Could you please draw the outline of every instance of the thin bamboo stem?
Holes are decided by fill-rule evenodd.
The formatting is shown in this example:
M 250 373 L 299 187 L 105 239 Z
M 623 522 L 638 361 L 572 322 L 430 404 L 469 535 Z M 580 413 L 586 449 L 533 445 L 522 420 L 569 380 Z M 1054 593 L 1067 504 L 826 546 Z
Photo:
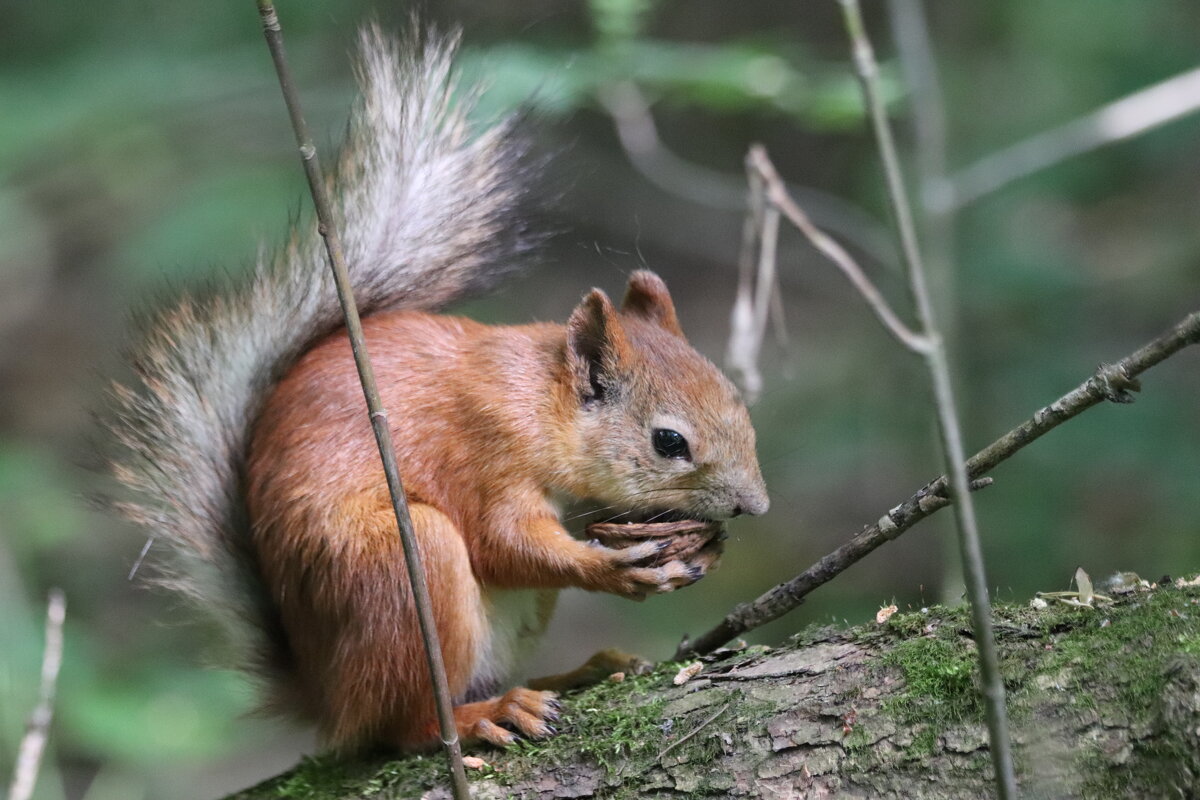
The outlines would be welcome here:
M 345 319 L 355 361 L 383 466 L 402 543 L 436 703 L 441 737 L 449 762 L 453 794 L 456 800 L 469 800 L 470 796 L 440 644 L 419 551 L 398 469 L 387 417 L 376 384 L 339 236 L 315 146 L 305 120 L 286 56 L 278 17 L 271 0 L 256 0 L 268 45 L 291 121 L 316 212 L 319 232 L 323 239 Z

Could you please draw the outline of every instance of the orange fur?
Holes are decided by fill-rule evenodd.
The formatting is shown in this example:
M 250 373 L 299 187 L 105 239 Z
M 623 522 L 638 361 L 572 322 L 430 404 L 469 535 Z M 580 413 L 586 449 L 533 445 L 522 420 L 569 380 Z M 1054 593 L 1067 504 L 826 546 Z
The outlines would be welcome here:
M 487 326 L 470 320 L 406 310 L 376 314 L 363 323 L 395 444 L 433 603 L 461 736 L 503 743 L 502 723 L 531 736 L 544 735 L 553 708 L 548 695 L 523 689 L 498 700 L 479 700 L 498 679 L 487 595 L 492 590 L 584 588 L 635 597 L 692 583 L 716 560 L 711 552 L 694 562 L 644 566 L 657 544 L 612 550 L 572 539 L 559 520 L 549 497 L 560 493 L 638 508 L 670 508 L 718 519 L 767 506 L 747 415 L 730 384 L 684 340 L 664 285 L 651 273 L 635 273 L 621 312 L 597 289 L 585 298 L 566 325 Z M 434 713 L 422 646 L 385 483 L 346 337 L 340 332 L 313 346 L 277 385 L 253 431 L 247 473 L 248 508 L 262 576 L 279 611 L 296 668 L 297 692 L 306 697 L 327 738 L 338 747 L 379 740 L 408 748 L 432 739 Z M 688 423 L 694 464 L 659 463 L 648 443 L 659 417 Z
M 559 588 L 575 587 L 639 598 L 694 583 L 716 564 L 720 546 L 667 553 L 651 540 L 621 549 L 572 539 L 561 524 L 551 498 L 571 496 L 620 512 L 712 522 L 768 508 L 748 416 L 730 382 L 687 344 L 665 285 L 649 271 L 632 274 L 620 310 L 598 289 L 588 294 L 563 325 L 496 327 L 427 313 L 492 286 L 540 240 L 522 220 L 531 167 L 515 119 L 474 133 L 450 67 L 455 38 L 414 33 L 395 43 L 370 26 L 362 34 L 357 73 L 361 90 L 330 185 L 347 260 L 407 487 L 462 735 L 503 743 L 505 725 L 525 735 L 542 735 L 553 712 L 550 696 L 522 689 L 494 699 L 515 658 L 545 627 Z M 109 425 L 118 443 L 113 473 L 133 495 L 114 504 L 152 537 L 157 580 L 214 616 L 236 643 L 236 663 L 275 692 L 267 706 L 313 719 L 337 747 L 376 742 L 414 748 L 437 738 L 426 669 L 401 551 L 370 426 L 331 283 L 315 270 L 324 248 L 315 224 L 295 226 L 282 249 L 263 252 L 247 275 L 197 296 L 180 298 L 151 315 L 130 350 L 132 386 L 115 386 Z

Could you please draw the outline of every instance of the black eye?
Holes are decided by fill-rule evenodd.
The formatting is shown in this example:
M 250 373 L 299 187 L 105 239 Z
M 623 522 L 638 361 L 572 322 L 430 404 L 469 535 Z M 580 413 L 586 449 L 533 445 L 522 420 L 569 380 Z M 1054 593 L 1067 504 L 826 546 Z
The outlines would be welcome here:
M 654 448 L 659 455 L 667 458 L 682 459 L 690 460 L 691 456 L 687 440 L 679 432 L 668 429 L 654 429 L 652 437 Z

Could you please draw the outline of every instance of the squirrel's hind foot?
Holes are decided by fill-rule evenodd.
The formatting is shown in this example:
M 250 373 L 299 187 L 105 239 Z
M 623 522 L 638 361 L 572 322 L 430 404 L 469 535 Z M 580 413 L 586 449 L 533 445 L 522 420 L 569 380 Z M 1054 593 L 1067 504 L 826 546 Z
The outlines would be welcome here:
M 532 679 L 528 683 L 530 688 L 564 692 L 598 684 L 610 678 L 615 673 L 621 673 L 625 675 L 641 675 L 653 670 L 653 664 L 637 655 L 630 654 L 616 648 L 609 648 L 595 653 L 581 666 L 569 672 Z
M 519 740 L 517 734 L 532 739 L 538 739 L 553 735 L 557 730 L 550 724 L 558 719 L 560 707 L 556 693 L 548 691 L 538 691 L 517 687 L 499 697 L 457 706 L 453 710 L 459 736 L 466 743 L 483 741 L 503 748 Z

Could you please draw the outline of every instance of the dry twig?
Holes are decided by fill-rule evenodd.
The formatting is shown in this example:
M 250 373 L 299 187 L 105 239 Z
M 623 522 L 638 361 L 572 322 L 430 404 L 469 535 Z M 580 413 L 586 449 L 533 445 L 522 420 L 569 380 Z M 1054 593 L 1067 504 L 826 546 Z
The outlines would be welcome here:
M 731 328 L 726 355 L 726 364 L 730 370 L 740 373 L 740 381 L 748 404 L 754 403 L 761 391 L 763 381 L 758 365 L 762 341 L 757 332 L 764 327 L 759 321 L 764 314 L 763 310 L 754 307 L 755 285 L 763 277 L 756 274 L 755 251 L 763 225 L 762 221 L 764 200 L 761 176 L 751 166 L 747 157 L 746 173 L 748 188 L 747 199 L 738 264 L 738 287 L 731 313 Z
M 41 672 L 41 680 L 38 702 L 28 721 L 25 733 L 20 744 L 14 772 L 7 796 L 9 800 L 27 800 L 32 795 L 49 734 L 49 729 L 53 716 L 53 706 L 58 676 L 62 661 L 63 643 L 63 629 L 66 605 L 65 597 L 61 590 L 53 589 L 49 595 L 45 633 L 46 637 Z
M 943 340 L 951 350 L 950 359 L 952 363 L 963 311 L 955 301 L 957 278 L 954 254 L 956 211 L 934 203 L 936 190 L 945 183 L 947 165 L 946 116 L 943 95 L 924 7 L 924 0 L 890 0 L 887 4 L 891 29 L 903 78 L 908 87 L 909 114 L 912 125 L 912 150 L 917 192 L 923 212 L 920 217 L 921 239 L 934 293 L 933 299 Z M 954 539 L 941 538 L 943 572 L 939 593 L 944 602 L 952 604 L 964 595 L 965 585 Z M 969 416 L 960 397 L 959 414 Z
M 1194 68 L 1114 101 L 1090 113 L 1016 143 L 958 170 L 935 188 L 930 197 L 933 208 L 960 208 L 1017 180 L 1092 150 L 1133 137 L 1200 110 L 1200 68 Z
M 931 346 L 928 338 L 911 330 L 895 313 L 858 264 L 838 242 L 818 228 L 788 193 L 785 185 L 763 147 L 755 144 L 749 151 L 748 163 L 764 182 L 766 195 L 769 202 L 768 211 L 773 208 L 784 214 L 809 240 L 813 246 L 835 264 L 851 282 L 887 330 L 904 346 L 915 353 L 925 354 Z M 767 235 L 764 233 L 761 258 L 767 258 Z M 774 247 L 769 254 L 773 262 Z
M 1017 796 L 1003 683 L 992 629 L 991 608 L 975 512 L 964 462 L 965 456 L 960 424 L 956 409 L 946 349 L 938 327 L 899 162 L 880 89 L 877 65 L 857 0 L 840 0 L 852 46 L 853 59 L 884 169 L 890 205 L 894 213 L 901 254 L 922 335 L 929 341 L 930 347 L 923 352 L 934 396 L 938 427 L 959 536 L 959 544 L 978 657 L 990 747 L 998 795 L 1003 800 Z
M 456 800 L 469 800 L 470 796 L 439 639 L 433 616 L 429 592 L 399 473 L 387 418 L 376 384 L 350 282 L 340 239 L 334 220 L 316 149 L 304 117 L 285 53 L 278 16 L 270 0 L 256 0 L 267 42 L 292 124 L 318 220 L 319 232 L 323 239 L 345 319 L 351 346 L 384 470 L 401 539 L 421 633 L 423 639 L 439 721 L 440 732 L 450 765 L 452 787 Z
M 752 602 L 739 605 L 717 625 L 694 640 L 684 640 L 674 656 L 674 661 L 710 653 L 742 634 L 773 621 L 803 603 L 805 597 L 883 544 L 898 537 L 922 520 L 951 504 L 946 495 L 947 477 L 942 476 L 930 482 L 799 575 L 773 588 Z M 975 486 L 992 469 L 1054 428 L 1102 402 L 1129 403 L 1139 386 L 1137 376 L 1189 346 L 1200 343 L 1200 311 L 1196 311 L 1163 334 L 1114 364 L 1104 365 L 1077 387 L 1041 409 L 966 461 L 966 469 Z
M 689 161 L 675 153 L 661 140 L 649 101 L 634 81 L 623 81 L 602 87 L 595 98 L 612 118 L 620 144 L 631 164 L 651 183 L 666 193 L 703 206 L 729 211 L 742 209 L 745 188 L 737 177 Z M 809 186 L 796 186 L 789 189 L 803 204 L 818 224 L 860 248 L 874 259 L 887 262 L 890 258 L 886 227 L 876 218 L 860 207 L 832 193 Z

